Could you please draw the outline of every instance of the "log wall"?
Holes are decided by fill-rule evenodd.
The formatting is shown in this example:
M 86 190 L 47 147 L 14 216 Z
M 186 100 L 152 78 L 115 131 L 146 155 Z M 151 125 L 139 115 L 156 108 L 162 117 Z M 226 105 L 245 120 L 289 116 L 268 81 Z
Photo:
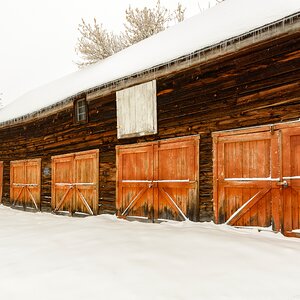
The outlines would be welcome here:
M 74 124 L 73 106 L 46 117 L 0 128 L 0 161 L 4 161 L 4 184 L 3 195 L 6 202 L 9 198 L 9 161 L 19 159 L 42 158 L 42 211 L 50 211 L 51 189 L 51 156 L 92 149 L 100 149 L 99 213 L 115 212 L 115 182 L 116 176 L 115 145 L 128 144 L 196 134 L 200 134 L 200 186 L 199 197 L 200 207 L 199 216 L 201 221 L 213 220 L 212 193 L 212 142 L 211 133 L 215 131 L 294 120 L 300 118 L 300 32 L 290 36 L 286 36 L 261 44 L 195 67 L 157 79 L 157 92 L 158 134 L 153 136 L 117 140 L 117 130 L 115 93 L 89 101 L 89 122 L 85 124 Z

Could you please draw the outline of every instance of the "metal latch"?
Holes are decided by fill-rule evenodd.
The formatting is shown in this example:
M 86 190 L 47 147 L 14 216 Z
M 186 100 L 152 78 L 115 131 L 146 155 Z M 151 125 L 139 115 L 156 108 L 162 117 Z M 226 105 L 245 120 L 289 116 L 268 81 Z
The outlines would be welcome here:
M 284 181 L 278 182 L 277 185 L 284 187 L 282 188 L 287 188 L 288 187 L 288 183 L 285 179 Z

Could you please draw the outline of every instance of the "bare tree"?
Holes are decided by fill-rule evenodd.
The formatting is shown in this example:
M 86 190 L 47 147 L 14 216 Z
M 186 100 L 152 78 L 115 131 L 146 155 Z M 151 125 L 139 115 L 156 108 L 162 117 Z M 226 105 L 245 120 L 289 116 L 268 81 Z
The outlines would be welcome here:
M 165 29 L 173 23 L 184 21 L 185 9 L 179 2 L 175 11 L 171 11 L 161 5 L 160 0 L 157 0 L 155 7 L 153 8 L 144 7 L 143 9 L 129 7 L 125 12 L 126 23 L 124 25 L 125 31 L 117 35 L 104 29 L 102 24 L 98 24 L 95 18 L 93 24 L 86 23 L 83 19 L 78 28 L 80 35 L 75 51 L 81 57 L 82 61 L 77 63 L 78 67 L 83 67 L 87 65 L 93 64 L 125 48 Z
M 75 49 L 76 53 L 80 55 L 83 61 L 77 63 L 79 67 L 83 67 L 87 65 L 93 64 L 123 49 L 125 45 L 123 44 L 122 40 L 119 36 L 107 31 L 103 28 L 102 24 L 98 24 L 95 18 L 93 24 L 86 23 L 82 18 L 82 22 L 78 28 L 81 36 L 78 40 L 78 43 Z
M 178 5 L 174 12 L 172 12 L 168 9 L 162 6 L 159 0 L 157 0 L 156 6 L 153 8 L 144 7 L 143 9 L 136 8 L 134 9 L 130 7 L 125 11 L 125 15 L 127 23 L 124 24 L 125 28 L 125 36 L 129 45 L 136 43 L 157 33 L 166 29 L 170 24 L 170 22 L 174 21 L 180 22 L 184 20 L 184 16 L 185 10 L 180 3 Z
M 185 9 L 182 5 L 183 4 L 178 3 L 177 7 L 174 12 L 174 19 L 179 22 L 182 22 L 184 20 L 185 16 L 186 7 Z

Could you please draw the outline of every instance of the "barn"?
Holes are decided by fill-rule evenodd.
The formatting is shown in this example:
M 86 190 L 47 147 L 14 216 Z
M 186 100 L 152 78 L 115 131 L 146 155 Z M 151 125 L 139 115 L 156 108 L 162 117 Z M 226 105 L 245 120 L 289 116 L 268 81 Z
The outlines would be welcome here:
M 202 221 L 212 221 L 237 226 L 269 226 L 288 235 L 295 235 L 300 226 L 300 155 L 300 67 L 300 1 L 274 0 L 270 6 L 258 0 L 247 1 L 227 0 L 219 5 L 124 50 L 101 62 L 43 86 L 24 95 L 0 110 L 0 196 L 3 204 L 48 212 L 95 215 L 105 213 L 115 213 L 124 218 L 140 218 L 153 221 L 164 219 Z

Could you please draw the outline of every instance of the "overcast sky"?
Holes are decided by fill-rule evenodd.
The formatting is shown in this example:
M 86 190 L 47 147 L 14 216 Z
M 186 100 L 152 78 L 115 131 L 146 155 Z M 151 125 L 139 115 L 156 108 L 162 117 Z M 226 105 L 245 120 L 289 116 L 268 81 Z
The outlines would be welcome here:
M 108 29 L 117 32 L 123 29 L 124 12 L 130 3 L 133 7 L 154 6 L 156 0 L 75 0 L 71 1 L 63 0 L 1 0 L 0 11 L 0 35 L 1 39 L 0 56 L 0 91 L 2 102 L 6 104 L 28 91 L 53 80 L 75 71 L 78 69 L 74 61 L 78 60 L 74 50 L 79 35 L 77 29 L 82 17 L 88 21 L 92 21 L 94 17 Z M 204 9 L 215 4 L 215 0 L 181 0 L 180 2 L 187 8 L 186 18 L 199 13 L 200 9 Z M 169 8 L 175 8 L 179 0 L 161 0 L 162 4 Z

